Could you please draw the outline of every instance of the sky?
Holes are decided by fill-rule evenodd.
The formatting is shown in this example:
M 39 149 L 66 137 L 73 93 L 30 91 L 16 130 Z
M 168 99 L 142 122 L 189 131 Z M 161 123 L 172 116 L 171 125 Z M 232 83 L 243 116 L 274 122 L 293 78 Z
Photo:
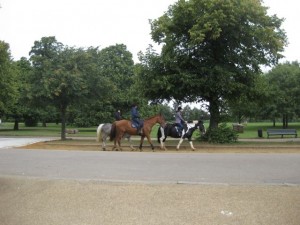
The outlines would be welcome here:
M 42 37 L 51 36 L 55 36 L 57 40 L 65 45 L 77 47 L 99 47 L 100 49 L 117 44 L 125 44 L 127 48 L 133 55 L 134 61 L 138 62 L 137 53 L 140 51 L 145 52 L 150 43 L 159 50 L 159 46 L 155 45 L 151 40 L 149 19 L 156 19 L 161 16 L 167 11 L 169 5 L 175 4 L 176 0 L 0 0 L 0 40 L 10 44 L 11 54 L 14 60 L 18 60 L 23 56 L 28 58 L 31 49 L 35 41 L 39 41 Z M 270 8 L 268 12 L 270 15 L 277 14 L 278 17 L 286 19 L 283 25 L 288 37 L 289 44 L 284 53 L 285 57 L 281 62 L 300 60 L 300 26 L 297 24 L 300 20 L 300 1 L 294 0 L 264 0 L 264 5 Z

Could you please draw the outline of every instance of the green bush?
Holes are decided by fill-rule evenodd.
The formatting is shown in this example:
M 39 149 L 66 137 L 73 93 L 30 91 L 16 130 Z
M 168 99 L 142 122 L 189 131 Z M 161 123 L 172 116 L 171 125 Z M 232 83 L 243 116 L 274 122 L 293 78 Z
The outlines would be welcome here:
M 226 125 L 226 123 L 221 123 L 218 128 L 214 128 L 207 131 L 203 138 L 204 140 L 209 142 L 210 143 L 222 143 L 220 144 L 227 143 L 232 143 L 237 141 L 238 137 L 238 133 Z
M 38 119 L 34 117 L 26 117 L 24 121 L 25 126 L 28 127 L 36 127 L 38 124 Z

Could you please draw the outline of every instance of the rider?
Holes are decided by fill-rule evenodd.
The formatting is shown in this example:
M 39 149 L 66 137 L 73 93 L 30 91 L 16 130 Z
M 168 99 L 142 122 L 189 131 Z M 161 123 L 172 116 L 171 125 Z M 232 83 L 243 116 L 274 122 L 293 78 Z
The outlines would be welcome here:
M 141 131 L 141 125 L 140 116 L 138 110 L 138 106 L 135 104 L 133 104 L 131 110 L 131 118 L 133 122 L 133 123 L 137 124 L 137 132 L 140 136 L 142 134 Z
M 120 109 L 119 111 L 118 109 L 115 113 L 115 120 L 117 121 L 122 120 L 122 117 Z
M 176 112 L 175 117 L 175 127 L 176 125 L 179 129 L 178 128 L 178 132 L 181 134 L 184 127 L 183 128 L 183 123 L 184 125 L 185 121 L 182 116 L 182 108 L 179 106 Z

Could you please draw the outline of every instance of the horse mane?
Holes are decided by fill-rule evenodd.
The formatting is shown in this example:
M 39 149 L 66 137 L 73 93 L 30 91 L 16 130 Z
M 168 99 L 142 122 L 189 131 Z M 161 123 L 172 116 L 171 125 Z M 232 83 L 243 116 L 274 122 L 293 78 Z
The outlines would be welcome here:
M 159 116 L 157 115 L 161 115 L 159 114 L 152 116 L 144 120 L 149 120 L 154 119 L 152 118 Z

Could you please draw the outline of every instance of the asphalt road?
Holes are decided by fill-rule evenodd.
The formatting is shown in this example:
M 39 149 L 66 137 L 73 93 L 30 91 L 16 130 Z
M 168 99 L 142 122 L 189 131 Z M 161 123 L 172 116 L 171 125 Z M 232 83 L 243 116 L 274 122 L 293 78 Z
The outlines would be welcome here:
M 76 151 L 30 150 L 10 149 L 0 149 L 0 175 L 8 175 L 45 178 L 48 179 L 71 179 L 144 183 L 176 183 L 199 184 L 253 184 L 292 185 L 300 185 L 300 154 L 229 154 L 179 153 L 154 153 L 132 152 L 110 152 Z

